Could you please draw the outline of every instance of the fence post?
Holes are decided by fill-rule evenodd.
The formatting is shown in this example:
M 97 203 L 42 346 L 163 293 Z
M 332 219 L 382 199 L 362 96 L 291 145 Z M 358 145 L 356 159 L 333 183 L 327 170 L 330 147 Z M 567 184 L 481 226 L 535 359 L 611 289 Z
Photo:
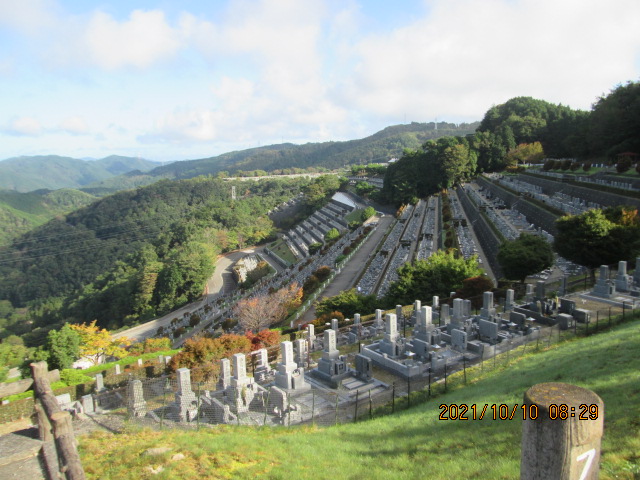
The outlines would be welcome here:
M 30 364 L 33 380 L 33 388 L 35 393 L 36 399 L 40 400 L 41 405 L 53 428 L 53 435 L 55 439 L 56 449 L 60 465 L 60 473 L 68 480 L 84 480 L 86 477 L 77 450 L 70 414 L 61 410 L 51 388 L 48 377 L 48 367 L 46 362 L 42 361 Z
M 372 401 L 371 390 L 369 390 L 369 419 L 371 419 L 373 418 L 372 409 Z
M 409 376 L 407 379 L 407 407 L 408 409 L 411 405 L 410 397 L 411 391 L 411 379 Z
M 447 391 L 447 360 L 445 356 L 444 373 L 444 388 L 445 394 Z
M 464 383 L 466 386 L 467 381 L 466 370 L 466 355 L 463 355 L 463 367 Z
M 197 382 L 197 388 L 196 409 L 196 419 L 197 431 L 199 431 L 200 421 L 200 394 L 201 382 Z
M 395 413 L 395 382 L 393 382 L 392 387 L 392 413 Z
M 336 393 L 335 414 L 335 420 L 334 424 L 337 425 L 338 423 L 338 411 L 339 395 Z
M 315 389 L 312 389 L 312 424 L 314 424 L 315 420 Z
M 357 420 L 358 410 L 359 390 L 358 389 L 356 392 L 355 408 L 354 417 L 354 424 Z
M 524 415 L 522 431 L 520 480 L 558 479 L 593 480 L 598 478 L 601 437 L 603 432 L 604 404 L 598 395 L 591 391 L 577 386 L 563 383 L 545 383 L 535 385 L 525 392 L 523 406 Z

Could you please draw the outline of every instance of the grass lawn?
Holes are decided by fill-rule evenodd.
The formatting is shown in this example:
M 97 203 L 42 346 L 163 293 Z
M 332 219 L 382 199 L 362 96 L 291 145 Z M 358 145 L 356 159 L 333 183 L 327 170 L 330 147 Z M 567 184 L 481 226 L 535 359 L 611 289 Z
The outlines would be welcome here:
M 252 478 L 291 479 L 492 479 L 513 479 L 519 477 L 522 419 L 494 420 L 490 417 L 466 421 L 439 420 L 440 404 L 508 404 L 521 404 L 523 393 L 534 384 L 552 381 L 572 383 L 595 391 L 605 402 L 605 429 L 602 448 L 600 479 L 640 479 L 640 331 L 640 321 L 635 320 L 607 332 L 554 345 L 545 351 L 535 352 L 530 347 L 524 355 L 512 355 L 509 365 L 471 375 L 467 387 L 452 379 L 450 392 L 395 414 L 329 428 L 305 427 L 278 428 L 221 426 L 193 431 L 174 430 L 156 431 L 134 427 L 126 434 L 95 433 L 79 439 L 81 456 L 88 478 L 113 479 L 247 479 Z M 148 448 L 167 446 L 171 451 L 155 456 L 143 455 Z M 147 468 L 161 466 L 165 470 L 153 475 Z M 172 461 L 172 456 L 182 453 L 185 459 Z
M 280 239 L 267 247 L 274 252 L 283 260 L 291 265 L 296 263 L 297 259 L 286 243 Z

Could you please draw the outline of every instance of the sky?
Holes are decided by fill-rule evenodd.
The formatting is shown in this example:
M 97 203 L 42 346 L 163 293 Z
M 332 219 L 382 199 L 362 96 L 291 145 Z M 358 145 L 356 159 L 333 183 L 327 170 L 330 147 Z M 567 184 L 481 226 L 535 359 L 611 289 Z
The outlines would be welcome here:
M 54 154 L 80 158 L 124 155 L 164 161 L 204 158 L 230 151 L 284 142 L 301 143 L 346 140 L 365 137 L 387 126 L 412 122 L 445 121 L 455 123 L 479 121 L 490 107 L 517 96 L 528 96 L 585 110 L 618 85 L 640 80 L 640 2 L 636 0 L 383 0 L 121 0 L 0 0 L 0 158 Z

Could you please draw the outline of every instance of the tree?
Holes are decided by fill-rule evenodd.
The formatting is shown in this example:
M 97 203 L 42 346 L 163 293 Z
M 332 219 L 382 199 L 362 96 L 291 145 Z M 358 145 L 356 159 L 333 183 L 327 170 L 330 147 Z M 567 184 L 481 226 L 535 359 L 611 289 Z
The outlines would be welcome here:
M 52 330 L 48 333 L 45 348 L 48 353 L 48 362 L 51 368 L 66 369 L 71 367 L 74 361 L 78 359 L 80 355 L 80 345 L 81 337 L 77 330 L 67 323 L 59 330 Z
M 316 314 L 320 317 L 335 311 L 340 312 L 346 317 L 351 317 L 356 313 L 373 312 L 379 303 L 375 295 L 366 295 L 358 294 L 355 288 L 353 289 L 344 291 L 335 296 L 324 298 L 316 303 L 315 308 Z
M 554 262 L 554 257 L 552 247 L 544 238 L 538 236 L 522 233 L 520 237 L 514 240 L 504 242 L 499 248 L 497 259 L 504 274 L 509 279 L 514 279 L 523 282 L 528 275 L 532 275 L 552 266 Z
M 329 243 L 336 240 L 340 237 L 340 232 L 335 228 L 331 228 L 325 235 L 325 240 L 328 244 Z
M 440 250 L 425 260 L 419 260 L 411 264 L 405 265 L 398 270 L 398 280 L 390 285 L 389 290 L 385 298 L 386 304 L 408 304 L 417 299 L 428 299 L 435 295 L 448 298 L 451 292 L 461 288 L 465 279 L 481 275 L 483 271 L 478 264 L 477 257 L 474 256 L 466 260 L 460 257 L 456 257 L 454 250 L 444 251 Z
M 309 254 L 312 255 L 318 252 L 323 246 L 323 244 L 318 242 L 313 242 L 315 243 L 312 243 L 308 246 Z
M 233 313 L 239 324 L 244 330 L 255 332 L 265 329 L 272 325 L 279 323 L 285 319 L 290 310 L 298 307 L 301 303 L 303 290 L 294 281 L 294 283 L 275 292 L 270 294 L 260 295 L 239 301 L 233 309 Z
M 640 223 L 637 210 L 630 207 L 610 207 L 603 210 L 597 209 L 590 210 L 580 215 L 560 217 L 556 222 L 558 233 L 555 237 L 554 248 L 559 255 L 574 262 L 592 269 L 604 264 L 611 264 L 621 260 L 633 260 L 640 252 Z
M 376 213 L 375 209 L 371 206 L 367 206 L 363 211 L 361 215 L 361 219 L 363 222 L 368 220 L 370 218 L 376 214 Z
M 99 364 L 104 357 L 112 356 L 118 358 L 126 356 L 127 352 L 125 347 L 131 344 L 132 340 L 126 337 L 121 337 L 116 339 L 112 338 L 110 333 L 105 329 L 100 329 L 96 324 L 96 319 L 89 324 L 71 325 L 69 326 L 78 333 L 80 338 L 79 349 L 79 353 L 81 357 L 86 357 L 95 365 Z

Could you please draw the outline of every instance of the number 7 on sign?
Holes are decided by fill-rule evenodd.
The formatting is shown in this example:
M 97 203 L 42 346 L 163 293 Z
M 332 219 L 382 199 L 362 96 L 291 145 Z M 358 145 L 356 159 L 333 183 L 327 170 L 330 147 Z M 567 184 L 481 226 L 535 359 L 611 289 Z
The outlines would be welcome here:
M 592 449 L 578 456 L 576 460 L 579 462 L 586 459 L 585 465 L 580 477 L 579 480 L 586 480 L 587 476 L 596 453 L 596 449 Z

